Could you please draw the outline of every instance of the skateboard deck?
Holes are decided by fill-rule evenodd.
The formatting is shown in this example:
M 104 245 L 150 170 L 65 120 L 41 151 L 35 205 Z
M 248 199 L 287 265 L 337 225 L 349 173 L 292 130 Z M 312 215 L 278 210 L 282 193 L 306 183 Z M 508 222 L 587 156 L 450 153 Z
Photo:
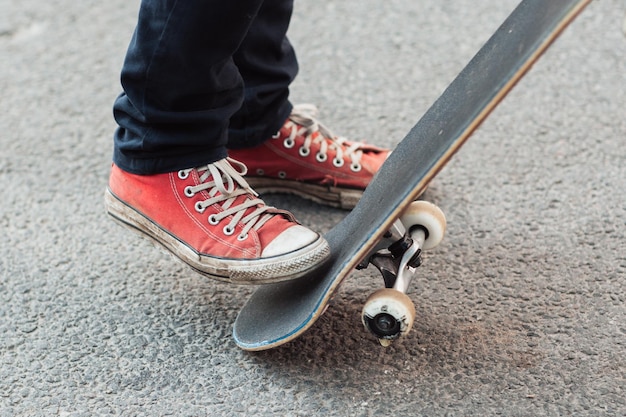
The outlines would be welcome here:
M 433 178 L 533 64 L 575 17 L 580 13 L 591 0 L 523 0 L 394 150 L 364 193 L 359 203 L 344 219 L 324 236 L 331 246 L 331 257 L 320 267 L 299 280 L 260 287 L 254 292 L 240 312 L 234 324 L 233 337 L 239 348 L 252 351 L 274 348 L 295 339 L 309 328 L 324 312 L 331 298 L 343 280 L 365 258 L 408 206 L 422 193 Z

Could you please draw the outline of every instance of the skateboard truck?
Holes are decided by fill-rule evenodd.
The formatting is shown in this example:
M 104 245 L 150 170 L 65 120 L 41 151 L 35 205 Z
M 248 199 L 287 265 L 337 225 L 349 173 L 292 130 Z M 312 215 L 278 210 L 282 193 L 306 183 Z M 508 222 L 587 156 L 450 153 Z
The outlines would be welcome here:
M 418 228 L 408 233 L 398 219 L 393 225 L 391 230 L 383 236 L 379 243 L 375 247 L 357 267 L 357 269 L 365 269 L 370 264 L 374 265 L 382 275 L 386 288 L 395 288 L 397 282 L 399 288 L 403 288 L 405 292 L 416 268 L 420 266 L 422 262 L 421 254 L 422 252 L 421 248 L 425 237 L 424 229 Z M 416 233 L 415 240 L 413 234 Z
M 446 223 L 444 214 L 436 205 L 423 201 L 417 201 L 412 203 L 403 215 L 395 221 L 391 228 L 358 265 L 356 269 L 365 269 L 370 264 L 374 265 L 380 272 L 385 283 L 385 288 L 374 292 L 368 299 L 363 308 L 362 320 L 366 328 L 377 337 L 382 346 L 387 347 L 396 339 L 409 332 L 415 317 L 415 308 L 412 301 L 406 294 L 418 268 L 422 263 L 421 251 L 437 246 L 443 238 Z

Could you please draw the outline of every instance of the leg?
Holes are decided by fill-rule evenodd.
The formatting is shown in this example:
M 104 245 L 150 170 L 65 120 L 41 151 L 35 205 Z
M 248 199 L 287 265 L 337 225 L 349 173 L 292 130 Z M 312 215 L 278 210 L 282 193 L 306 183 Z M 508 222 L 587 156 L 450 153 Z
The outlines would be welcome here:
M 289 86 L 297 74 L 298 66 L 294 51 L 286 37 L 287 30 L 293 7 L 293 0 L 266 0 L 260 9 L 258 15 L 234 58 L 244 80 L 245 88 L 245 99 L 242 107 L 231 119 L 228 147 L 232 157 L 245 163 L 251 171 L 246 180 L 260 192 L 282 192 L 296 194 L 323 204 L 350 209 L 358 202 L 363 191 L 388 155 L 387 150 L 339 138 L 320 125 L 316 118 L 316 110 L 310 106 L 293 108 L 288 100 Z
M 115 219 L 160 244 L 197 271 L 210 277 L 229 282 L 257 284 L 294 279 L 319 265 L 329 254 L 328 244 L 320 235 L 298 224 L 290 213 L 266 206 L 241 176 L 247 171 L 243 165 L 225 158 L 229 120 L 243 101 L 243 82 L 232 57 L 245 36 L 263 0 L 242 0 L 235 2 L 212 0 L 143 0 L 138 25 L 130 45 L 122 73 L 124 92 L 115 103 L 114 113 L 119 125 L 115 138 L 114 162 L 105 196 L 106 211 Z
M 277 131 L 290 114 L 292 107 L 288 100 L 289 86 L 298 72 L 298 65 L 295 53 L 286 36 L 293 9 L 293 0 L 265 0 L 248 33 L 233 58 L 245 82 L 245 95 L 242 107 L 231 119 L 228 148 L 249 148 L 260 144 Z
M 243 98 L 243 82 L 232 57 L 246 35 L 255 15 L 261 6 L 262 0 L 227 2 L 216 0 L 201 1 L 145 0 L 141 5 L 138 23 L 125 60 L 121 77 L 124 91 L 115 102 L 114 114 L 119 126 L 115 136 L 114 162 L 123 169 L 138 174 L 162 173 L 215 161 L 226 156 L 227 128 L 229 119 L 241 105 Z

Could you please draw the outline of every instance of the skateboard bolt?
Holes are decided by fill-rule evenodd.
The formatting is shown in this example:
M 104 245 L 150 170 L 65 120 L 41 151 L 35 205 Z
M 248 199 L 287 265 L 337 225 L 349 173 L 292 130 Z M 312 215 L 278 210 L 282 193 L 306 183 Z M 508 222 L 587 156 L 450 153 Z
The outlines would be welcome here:
M 369 324 L 368 326 L 373 333 L 380 337 L 391 337 L 399 335 L 400 331 L 400 324 L 392 315 L 385 313 L 381 313 L 376 315 L 373 319 L 369 317 Z

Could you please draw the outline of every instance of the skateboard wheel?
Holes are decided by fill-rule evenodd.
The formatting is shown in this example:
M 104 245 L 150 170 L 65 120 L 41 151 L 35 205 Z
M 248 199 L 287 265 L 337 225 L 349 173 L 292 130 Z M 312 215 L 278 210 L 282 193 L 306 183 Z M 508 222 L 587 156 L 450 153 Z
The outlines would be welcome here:
M 417 227 L 420 227 L 426 230 L 426 238 L 423 245 L 423 249 L 426 250 L 436 247 L 443 239 L 446 228 L 446 219 L 444 214 L 438 206 L 426 201 L 421 200 L 412 202 L 405 212 L 400 216 L 400 220 L 407 230 Z
M 364 306 L 362 314 L 362 320 L 365 328 L 377 337 L 383 346 L 388 346 L 394 340 L 408 333 L 412 326 L 415 316 L 415 308 L 413 303 L 407 295 L 399 291 L 393 289 L 385 288 L 375 292 L 369 297 Z

